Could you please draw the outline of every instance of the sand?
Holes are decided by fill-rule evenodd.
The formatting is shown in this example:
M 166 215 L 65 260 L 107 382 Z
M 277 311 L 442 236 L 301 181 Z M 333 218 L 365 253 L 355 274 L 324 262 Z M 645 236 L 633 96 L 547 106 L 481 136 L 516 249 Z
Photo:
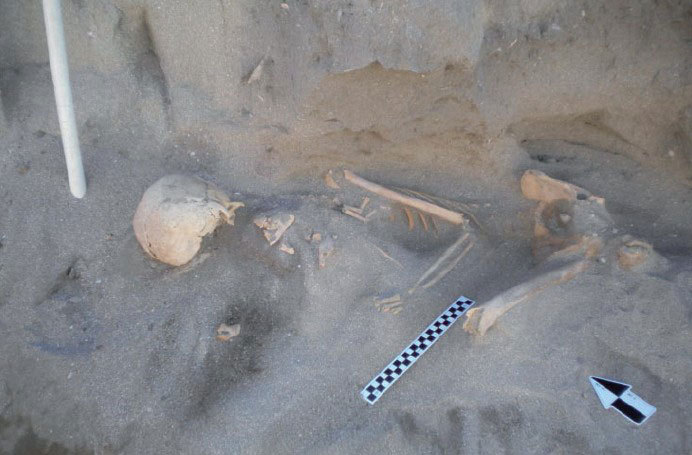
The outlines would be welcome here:
M 547 453 L 689 453 L 692 397 L 692 87 L 689 2 L 438 1 L 358 2 L 255 2 L 64 1 L 64 10 L 77 114 L 88 182 L 84 200 L 70 197 L 52 92 L 39 1 L 0 3 L 0 453 L 99 454 L 184 453 Z M 460 294 L 482 303 L 544 272 L 546 265 L 531 254 L 535 202 L 522 197 L 519 180 L 526 169 L 536 169 L 604 198 L 609 221 L 597 234 L 609 243 L 575 279 L 549 288 L 508 311 L 483 336 L 468 334 L 458 322 L 372 407 L 359 396 L 360 389 Z M 148 258 L 133 235 L 132 218 L 143 191 L 159 178 L 173 172 L 206 178 L 247 207 L 236 210 L 235 226 L 224 225 L 206 239 L 195 261 L 177 269 Z M 442 221 L 409 230 L 402 208 L 343 181 L 343 168 L 382 185 L 418 191 L 465 204 L 479 221 L 467 227 L 476 244 L 436 285 L 407 292 L 463 230 Z M 658 410 L 641 428 L 601 406 L 587 378 L 593 374 L 623 381 Z M 618 265 L 614 242 L 626 234 L 652 245 L 655 252 L 644 265 L 627 271 Z M 294 214 L 296 220 L 282 238 L 293 255 L 268 244 L 253 218 Z M 366 195 L 375 213 L 367 223 L 341 213 L 342 205 L 359 206 Z M 374 301 L 400 294 L 399 313 L 378 311 Z M 224 342 L 215 338 L 219 324 L 240 324 L 240 334 Z M 307 240 L 315 231 L 334 249 L 319 267 L 319 242 Z M 327 186 L 322 178 L 330 168 L 340 189 Z

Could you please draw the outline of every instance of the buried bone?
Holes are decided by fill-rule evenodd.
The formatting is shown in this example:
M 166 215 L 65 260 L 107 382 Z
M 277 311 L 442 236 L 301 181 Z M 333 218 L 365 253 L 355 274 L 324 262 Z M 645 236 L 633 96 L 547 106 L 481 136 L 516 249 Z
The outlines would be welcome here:
M 284 252 L 290 255 L 292 255 L 295 253 L 295 249 L 289 245 L 283 242 L 282 242 L 279 247 L 280 251 Z
M 467 313 L 467 318 L 463 326 L 467 332 L 479 335 L 484 335 L 497 319 L 518 304 L 528 300 L 545 290 L 549 288 L 571 280 L 584 271 L 590 264 L 590 260 L 581 260 L 546 273 L 526 282 L 522 283 L 495 297 L 480 307 L 470 309 Z
M 340 189 L 340 187 L 336 182 L 333 176 L 333 172 L 330 168 L 324 175 L 323 179 L 326 185 L 327 186 L 332 189 Z
M 399 293 L 395 295 L 379 299 L 377 297 L 373 298 L 375 306 L 377 310 L 384 313 L 397 314 L 401 311 L 402 307 L 402 303 L 401 298 Z
M 245 205 L 241 202 L 231 202 L 227 195 L 214 185 L 199 178 L 181 175 L 168 175 L 158 180 L 146 190 L 136 210 L 133 221 L 134 233 L 141 246 L 151 257 L 169 265 L 178 266 L 188 263 L 199 251 L 203 237 L 212 232 L 222 223 L 234 224 L 235 210 Z
M 534 229 L 532 243 L 532 255 L 540 261 L 549 264 L 564 263 L 563 260 L 571 260 L 567 265 L 556 265 L 554 269 L 511 288 L 495 297 L 488 302 L 467 312 L 464 328 L 467 332 L 483 336 L 497 319 L 517 305 L 533 298 L 545 290 L 571 280 L 586 270 L 596 255 L 601 251 L 603 244 L 598 235 L 592 232 L 583 233 L 575 232 L 574 219 L 575 214 L 574 205 L 580 203 L 590 204 L 593 200 L 602 208 L 602 199 L 583 200 L 594 197 L 588 191 L 571 184 L 549 177 L 540 171 L 528 170 L 523 175 L 521 181 L 522 194 L 527 198 L 539 201 L 534 211 Z M 586 214 L 577 211 L 581 216 Z
M 623 270 L 632 270 L 645 263 L 664 263 L 648 243 L 628 237 L 616 238 L 603 233 L 614 231 L 610 227 L 611 220 L 602 198 L 591 196 L 589 192 L 568 183 L 553 179 L 538 171 L 527 171 L 522 178 L 522 190 L 527 198 L 540 200 L 534 212 L 533 255 L 548 267 L 552 264 L 564 264 L 565 260 L 571 261 L 566 265 L 553 265 L 554 269 L 513 287 L 480 306 L 468 311 L 464 329 L 473 334 L 484 335 L 497 319 L 520 303 L 530 300 L 548 288 L 570 281 L 587 269 L 601 253 L 616 250 L 617 262 Z
M 264 216 L 257 217 L 253 220 L 254 224 L 261 229 L 266 240 L 272 245 L 276 244 L 293 223 L 295 219 L 295 216 L 291 214 L 282 214 L 270 217 Z
M 462 246 L 470 236 L 469 232 L 464 234 L 450 246 L 445 251 L 431 267 L 423 274 L 412 288 L 408 291 L 410 295 L 420 288 L 424 289 L 434 285 L 451 271 L 456 265 L 469 251 L 475 243 L 475 239 L 471 239 L 463 249 Z
M 618 263 L 622 269 L 629 270 L 634 268 L 646 262 L 649 257 L 652 253 L 653 249 L 651 245 L 645 242 L 636 239 L 626 238 L 617 253 Z
M 526 170 L 523 175 L 520 182 L 522 192 L 525 197 L 529 199 L 545 202 L 550 202 L 563 199 L 572 201 L 591 198 L 600 199 L 595 197 L 588 191 L 575 185 L 559 180 L 550 177 L 541 171 L 535 170 Z
M 426 213 L 432 215 L 439 217 L 454 224 L 465 224 L 466 220 L 462 214 L 423 200 L 418 198 L 408 196 L 375 183 L 367 180 L 355 174 L 348 170 L 344 170 L 344 178 L 351 183 L 361 188 L 374 193 L 382 197 Z

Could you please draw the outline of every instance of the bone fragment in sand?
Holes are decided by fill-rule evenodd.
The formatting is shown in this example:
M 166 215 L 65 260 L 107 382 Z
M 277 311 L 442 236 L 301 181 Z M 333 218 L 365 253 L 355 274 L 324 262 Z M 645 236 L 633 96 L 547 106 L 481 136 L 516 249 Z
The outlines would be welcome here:
M 295 215 L 289 214 L 287 215 L 279 215 L 271 217 L 263 216 L 256 217 L 253 221 L 255 225 L 259 227 L 263 232 L 263 234 L 270 245 L 273 245 L 279 241 L 284 234 L 293 223 L 295 219 Z
M 591 261 L 587 259 L 583 259 L 549 272 L 543 274 L 533 279 L 516 286 L 495 297 L 483 305 L 469 310 L 463 327 L 467 332 L 483 336 L 497 319 L 518 304 L 528 300 L 545 290 L 549 288 L 571 280 L 587 269 Z
M 323 179 L 324 179 L 325 184 L 330 188 L 335 189 L 340 189 L 340 187 L 336 182 L 333 177 L 333 173 L 331 169 L 324 175 Z
M 525 197 L 529 199 L 547 202 L 562 199 L 570 200 L 585 199 L 592 197 L 592 194 L 586 190 L 570 183 L 555 179 L 538 170 L 526 170 L 522 176 L 520 183 L 522 192 Z
M 470 233 L 465 233 L 447 249 L 429 269 L 424 273 L 413 287 L 408 292 L 412 293 L 420 287 L 427 288 L 435 284 L 454 268 L 459 261 L 465 256 L 474 244 L 473 239 L 461 252 L 457 253 L 462 244 L 469 238 Z
M 346 180 L 368 191 L 370 191 L 380 196 L 413 208 L 425 213 L 439 217 L 454 224 L 465 224 L 465 217 L 460 213 L 450 210 L 420 199 L 404 195 L 358 176 L 350 171 L 344 169 L 344 176 Z

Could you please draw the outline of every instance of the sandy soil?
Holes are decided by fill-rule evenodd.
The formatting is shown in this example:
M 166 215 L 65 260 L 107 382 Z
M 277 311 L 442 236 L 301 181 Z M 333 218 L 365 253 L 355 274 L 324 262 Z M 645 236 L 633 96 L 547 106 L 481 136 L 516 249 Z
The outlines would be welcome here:
M 671 453 L 692 452 L 692 330 L 692 5 L 686 2 L 439 1 L 357 2 L 252 2 L 64 1 L 78 119 L 89 186 L 83 201 L 69 196 L 44 42 L 40 1 L 0 3 L 0 453 L 36 454 L 245 453 Z M 482 304 L 550 267 L 532 255 L 535 202 L 523 197 L 518 181 L 526 169 L 537 169 L 605 198 L 604 221 L 591 231 L 607 244 L 573 280 L 549 288 L 511 309 L 483 336 L 468 334 L 459 322 L 372 407 L 360 398 L 359 391 L 460 293 Z M 247 207 L 237 210 L 235 225 L 218 228 L 192 264 L 173 269 L 148 258 L 135 240 L 131 219 L 144 190 L 170 172 L 194 175 L 210 180 Z M 464 229 L 441 221 L 425 228 L 419 218 L 411 231 L 401 207 L 344 182 L 342 169 L 350 169 L 371 180 L 465 204 L 478 220 L 465 228 L 476 244 L 435 286 L 407 292 Z M 640 428 L 600 405 L 587 379 L 590 374 L 620 379 L 659 410 Z M 267 243 L 252 218 L 292 213 L 296 219 L 283 238 L 296 251 L 292 256 Z M 616 245 L 626 234 L 651 244 L 655 250 L 643 265 L 627 271 L 617 264 Z M 343 205 L 358 206 L 366 195 L 375 213 L 368 224 L 340 212 Z M 318 265 L 318 243 L 306 239 L 315 231 L 335 247 L 322 268 Z M 241 334 L 225 343 L 214 338 L 221 323 L 241 325 Z M 401 294 L 400 312 L 379 312 L 374 300 Z M 327 187 L 322 177 L 332 168 L 340 189 Z M 260 61 L 264 67 L 255 80 L 247 83 Z

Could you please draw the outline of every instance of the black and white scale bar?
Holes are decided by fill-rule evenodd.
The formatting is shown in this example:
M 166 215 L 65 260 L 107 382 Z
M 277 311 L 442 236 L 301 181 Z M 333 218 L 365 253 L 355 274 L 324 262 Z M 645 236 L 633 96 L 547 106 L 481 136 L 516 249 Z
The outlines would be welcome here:
M 471 307 L 476 302 L 461 296 L 444 312 L 416 339 L 379 374 L 361 391 L 362 397 L 370 404 L 374 404 L 394 382 L 398 380 L 417 360 L 421 355 L 429 349 L 449 327 Z

